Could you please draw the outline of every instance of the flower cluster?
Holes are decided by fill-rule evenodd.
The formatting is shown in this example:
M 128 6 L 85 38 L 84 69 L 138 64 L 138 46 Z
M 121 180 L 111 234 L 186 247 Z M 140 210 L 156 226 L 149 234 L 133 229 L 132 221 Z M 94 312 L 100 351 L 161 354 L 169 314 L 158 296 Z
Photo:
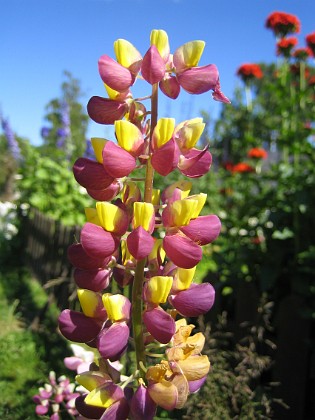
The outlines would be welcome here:
M 10 125 L 8 120 L 3 118 L 0 114 L 1 124 L 2 128 L 6 139 L 7 140 L 8 148 L 13 158 L 18 162 L 22 160 L 21 150 Z
M 277 43 L 277 55 L 279 56 L 290 57 L 293 49 L 297 44 L 298 43 L 298 39 L 295 37 L 287 37 L 289 38 L 284 38 L 280 39 Z
M 266 21 L 265 26 L 270 29 L 274 32 L 275 36 L 282 38 L 291 33 L 300 33 L 300 22 L 298 18 L 294 15 L 283 12 L 273 12 L 268 16 Z
M 307 46 L 309 47 L 315 57 L 315 32 L 312 33 L 308 34 L 305 39 L 306 41 Z
M 246 63 L 240 66 L 237 70 L 237 75 L 241 77 L 241 78 L 245 83 L 253 79 L 259 79 L 263 77 L 263 73 L 260 66 L 258 64 Z
M 158 118 L 158 90 L 175 100 L 182 88 L 191 94 L 200 94 L 212 90 L 213 99 L 229 103 L 220 88 L 218 71 L 215 65 L 197 66 L 205 45 L 203 41 L 194 41 L 184 44 L 171 55 L 167 34 L 162 30 L 152 30 L 150 40 L 151 46 L 143 57 L 134 46 L 125 40 L 119 39 L 114 44 L 117 61 L 104 54 L 99 61 L 99 72 L 109 97 L 92 96 L 88 104 L 88 113 L 93 120 L 102 124 L 114 124 L 116 142 L 101 138 L 91 138 L 95 159 L 78 158 L 72 169 L 76 180 L 96 202 L 95 207 L 85 209 L 87 221 L 83 227 L 78 242 L 68 247 L 68 257 L 74 268 L 74 274 L 81 311 L 66 309 L 59 316 L 59 327 L 62 334 L 73 342 L 83 343 L 97 350 L 99 358 L 89 369 L 77 375 L 77 380 L 86 390 L 86 394 L 76 399 L 76 409 L 87 418 L 153 419 L 157 405 L 167 410 L 183 407 L 189 393 L 197 391 L 205 380 L 210 368 L 210 361 L 201 353 L 205 337 L 200 333 L 191 336 L 194 325 L 188 325 L 184 317 L 196 317 L 207 312 L 214 305 L 215 291 L 210 283 L 197 284 L 193 281 L 196 268 L 202 257 L 202 247 L 213 242 L 220 234 L 221 222 L 215 214 L 202 214 L 207 198 L 205 193 L 191 194 L 192 181 L 180 180 L 159 191 L 153 187 L 154 173 L 166 176 L 175 170 L 192 180 L 206 174 L 211 167 L 212 157 L 207 146 L 200 150 L 196 147 L 206 125 L 200 117 L 176 123 L 174 118 Z M 132 342 L 138 366 L 125 381 L 114 365 L 129 348 Z M 147 110 L 140 99 L 133 98 L 130 89 L 139 77 L 152 85 L 151 109 Z M 111 293 L 109 288 L 114 280 L 118 285 L 119 293 Z M 121 290 L 128 284 L 133 291 L 128 298 Z M 142 169 L 145 176 L 138 176 Z
M 61 127 L 57 129 L 57 147 L 61 149 L 67 146 L 67 141 L 71 133 L 70 126 L 70 112 L 68 103 L 65 101 L 63 101 L 60 106 L 60 117 Z
M 253 148 L 252 148 L 247 152 L 247 156 L 250 158 L 259 159 L 265 159 L 268 157 L 268 153 L 265 149 L 257 147 Z
M 75 401 L 82 393 L 75 391 L 75 384 L 70 382 L 70 380 L 66 377 L 64 375 L 56 379 L 56 375 L 54 371 L 49 372 L 49 383 L 45 384 L 44 387 L 39 388 L 39 393 L 32 398 L 36 405 L 35 411 L 37 415 L 41 416 L 50 414 L 50 420 L 58 420 L 62 418 L 62 411 L 67 411 L 72 416 L 77 416 L 78 413 L 75 407 Z

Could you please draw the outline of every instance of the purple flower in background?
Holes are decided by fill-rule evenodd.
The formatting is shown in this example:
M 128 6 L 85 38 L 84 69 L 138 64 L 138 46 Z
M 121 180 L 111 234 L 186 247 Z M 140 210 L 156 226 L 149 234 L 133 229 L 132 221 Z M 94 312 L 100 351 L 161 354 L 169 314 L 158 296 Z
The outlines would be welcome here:
M 49 135 L 51 131 L 51 128 L 47 127 L 42 127 L 41 131 L 41 135 L 43 138 L 47 138 Z
M 95 160 L 95 156 L 93 147 L 91 142 L 88 138 L 86 141 L 86 148 L 83 157 L 90 159 Z
M 16 161 L 21 161 L 22 159 L 20 148 L 13 132 L 7 119 L 4 119 L 0 114 L 1 124 L 2 128 L 8 144 L 8 148 L 13 157 Z
M 70 115 L 69 106 L 66 101 L 61 102 L 60 110 L 61 126 L 57 131 L 57 136 L 58 138 L 57 143 L 57 147 L 60 148 L 65 148 L 67 152 L 69 152 L 68 147 L 69 149 L 69 141 L 67 141 L 69 138 L 71 133 L 70 126 Z

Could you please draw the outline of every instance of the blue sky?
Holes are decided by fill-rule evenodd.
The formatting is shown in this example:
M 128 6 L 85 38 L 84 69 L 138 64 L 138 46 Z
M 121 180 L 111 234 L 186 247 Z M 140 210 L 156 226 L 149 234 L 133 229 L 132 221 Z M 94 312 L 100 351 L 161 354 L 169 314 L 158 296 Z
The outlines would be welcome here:
M 113 57 L 113 42 L 120 37 L 131 41 L 143 55 L 149 46 L 149 37 L 152 29 L 164 29 L 168 33 L 172 52 L 183 43 L 197 39 L 206 40 L 206 47 L 199 65 L 214 63 L 219 67 L 222 91 L 230 97 L 238 80 L 235 73 L 239 65 L 245 62 L 270 62 L 275 60 L 275 41 L 272 33 L 263 26 L 266 18 L 271 12 L 280 11 L 295 14 L 301 21 L 302 29 L 299 35 L 300 46 L 304 46 L 305 35 L 315 30 L 315 0 L 119 0 L 0 0 L 1 12 L 0 39 L 0 109 L 4 117 L 8 118 L 12 129 L 20 136 L 28 138 L 33 144 L 41 144 L 40 130 L 44 123 L 45 107 L 50 100 L 60 96 L 64 70 L 70 71 L 74 77 L 79 79 L 85 95 L 81 102 L 86 103 L 92 95 L 106 96 L 98 73 L 97 60 L 103 53 Z M 198 116 L 201 109 L 208 111 L 215 119 L 219 114 L 222 105 L 212 100 L 209 93 L 197 96 L 187 95 L 183 92 L 175 102 L 160 96 L 160 116 L 173 116 L 179 121 Z M 89 128 L 89 136 L 111 136 L 109 129 L 91 122 Z M 145 89 L 150 92 L 148 84 Z

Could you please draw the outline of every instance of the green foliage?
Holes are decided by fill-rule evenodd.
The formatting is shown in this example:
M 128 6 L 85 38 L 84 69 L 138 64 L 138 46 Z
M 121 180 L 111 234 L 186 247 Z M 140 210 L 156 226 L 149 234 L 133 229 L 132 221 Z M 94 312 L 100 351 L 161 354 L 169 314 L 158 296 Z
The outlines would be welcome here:
M 75 180 L 71 169 L 68 162 L 64 160 L 57 162 L 48 157 L 41 156 L 35 148 L 33 153 L 25 163 L 22 172 L 22 178 L 18 185 L 21 194 L 20 201 L 23 203 L 27 203 L 37 208 L 47 215 L 59 221 L 65 225 L 81 225 L 85 223 L 84 208 L 90 206 L 92 201 L 88 196 L 85 190 L 78 185 Z
M 43 144 L 40 148 L 43 155 L 58 158 L 65 158 L 71 161 L 84 154 L 86 146 L 86 133 L 88 125 L 88 117 L 84 108 L 80 101 L 83 94 L 81 90 L 80 81 L 72 76 L 70 72 L 64 71 L 64 77 L 65 79 L 61 87 L 61 98 L 52 99 L 46 107 L 47 112 L 45 118 L 49 124 L 50 133 L 43 138 Z M 70 130 L 70 134 L 63 148 L 57 148 L 58 136 L 58 131 L 62 126 L 62 116 L 61 112 L 63 103 L 67 104 L 69 108 Z

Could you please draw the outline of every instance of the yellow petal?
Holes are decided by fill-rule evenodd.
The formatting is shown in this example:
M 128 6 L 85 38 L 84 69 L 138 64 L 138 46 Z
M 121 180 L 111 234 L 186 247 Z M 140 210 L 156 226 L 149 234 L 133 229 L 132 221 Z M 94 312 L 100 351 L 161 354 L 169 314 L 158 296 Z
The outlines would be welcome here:
M 100 224 L 106 231 L 111 232 L 115 232 L 119 231 L 122 221 L 124 221 L 126 216 L 125 212 L 120 208 L 112 203 L 106 202 L 96 202 L 96 209 Z
M 198 201 L 193 199 L 185 199 L 183 200 L 178 200 L 172 203 L 171 205 L 171 209 L 173 221 L 173 225 L 176 226 L 183 226 L 188 225 L 192 217 L 195 213 L 198 205 Z
M 101 372 L 95 371 L 91 372 L 87 371 L 89 372 L 84 372 L 76 376 L 75 378 L 77 382 L 89 391 L 91 391 L 96 388 L 108 381 L 111 381 L 111 377 L 108 375 Z
M 123 398 L 123 391 L 116 385 L 112 383 L 107 383 L 91 391 L 86 397 L 84 401 L 87 404 L 99 407 L 106 408 L 110 407 L 112 404 L 122 398 Z
M 179 52 L 182 57 L 182 59 L 187 67 L 194 67 L 198 65 L 200 59 L 203 52 L 205 46 L 205 42 L 200 40 L 196 40 L 184 44 L 176 51 L 180 51 Z
M 78 288 L 77 293 L 83 313 L 87 316 L 90 317 L 94 317 L 95 315 L 95 311 L 99 305 L 100 301 L 100 295 L 95 292 L 92 291 L 87 289 L 79 289 Z
M 166 256 L 166 254 L 162 246 L 163 240 L 161 239 L 156 239 L 155 237 L 154 245 L 152 250 L 148 257 L 149 261 L 151 261 L 157 259 L 158 257 L 160 258 L 162 263 L 163 263 Z M 159 252 L 159 256 L 158 254 Z
M 95 224 L 99 226 L 101 226 L 101 225 L 97 212 L 95 208 L 85 208 L 85 213 L 87 221 L 91 223 Z
M 115 132 L 118 144 L 125 150 L 129 152 L 133 152 L 139 147 L 139 143 L 142 142 L 143 138 L 142 134 L 137 126 L 130 122 L 125 120 L 116 120 L 115 123 Z
M 161 56 L 166 61 L 170 53 L 170 49 L 168 37 L 167 33 L 163 30 L 155 30 L 155 29 L 151 31 L 150 38 L 150 43 L 151 45 L 155 45 Z
M 159 205 L 160 201 L 160 190 L 158 189 L 153 189 L 152 192 L 152 204 L 155 205 Z
M 109 319 L 113 322 L 121 321 L 122 320 L 126 319 L 126 310 L 124 311 L 125 304 L 127 299 L 125 296 L 118 294 L 113 295 L 109 293 L 106 293 L 102 295 L 102 297 L 103 303 L 107 313 Z
M 183 149 L 188 150 L 194 147 L 200 138 L 203 132 L 205 127 L 205 123 L 201 122 L 196 122 L 194 123 L 190 123 L 186 125 L 183 126 L 178 133 L 179 137 L 179 146 Z
M 194 355 L 200 354 L 204 346 L 205 342 L 205 336 L 200 332 L 199 332 L 195 334 L 194 335 L 187 338 L 187 344 L 194 346 L 194 351 L 191 353 Z
M 155 403 L 166 410 L 170 410 L 174 409 L 177 403 L 178 399 L 178 393 L 177 388 L 173 383 L 163 380 L 160 382 L 148 385 L 148 391 L 150 396 Z
M 155 128 L 154 127 L 153 139 L 154 143 L 157 148 L 159 148 L 169 141 L 171 138 L 173 134 L 175 126 L 175 119 L 173 118 L 163 118 L 159 119 Z
M 142 59 L 141 55 L 137 49 L 128 41 L 124 39 L 119 39 L 114 42 L 114 50 L 116 57 L 118 63 L 127 68 L 128 68 L 133 64 L 141 60 Z
M 102 152 L 104 147 L 107 142 L 107 140 L 106 139 L 93 137 L 92 139 L 91 137 L 91 143 L 94 150 L 94 153 L 98 162 L 100 163 L 104 163 L 103 162 Z
M 146 284 L 149 292 L 150 300 L 153 303 L 157 304 L 161 303 L 165 303 L 167 299 L 172 286 L 173 280 L 173 278 L 169 276 L 153 276 L 148 280 Z
M 189 288 L 192 282 L 194 275 L 195 275 L 196 267 L 194 267 L 190 269 L 178 268 L 176 274 L 174 278 L 173 286 L 176 291 L 185 290 Z
M 135 202 L 133 208 L 133 226 L 135 230 L 138 226 L 142 226 L 145 230 L 149 231 L 151 227 L 152 223 L 152 219 L 155 217 L 155 212 L 154 207 L 152 203 L 139 202 Z
M 192 200 L 197 201 L 197 204 L 195 210 L 192 212 L 191 217 L 193 219 L 197 218 L 199 215 L 202 209 L 203 208 L 207 198 L 207 194 L 201 193 L 199 194 L 193 195 L 186 198 L 186 200 Z

